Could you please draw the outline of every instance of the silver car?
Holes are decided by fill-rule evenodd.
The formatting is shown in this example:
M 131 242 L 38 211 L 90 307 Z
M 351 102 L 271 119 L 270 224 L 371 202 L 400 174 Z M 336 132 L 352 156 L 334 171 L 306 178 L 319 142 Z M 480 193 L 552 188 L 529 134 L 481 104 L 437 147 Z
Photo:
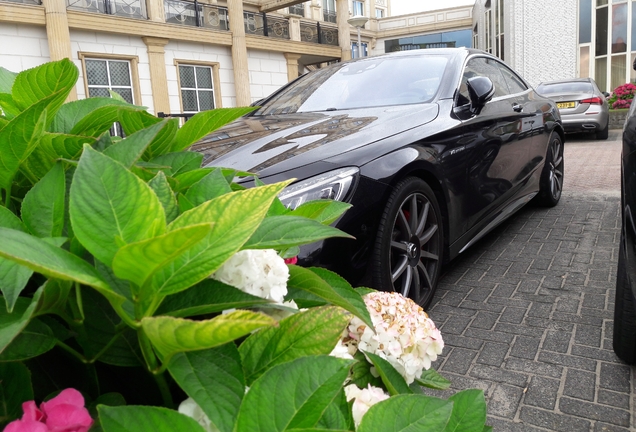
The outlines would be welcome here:
M 538 93 L 555 101 L 560 112 L 564 128 L 566 133 L 591 132 L 596 133 L 596 138 L 602 140 L 607 139 L 609 126 L 609 108 L 606 98 L 610 95 L 605 92 L 601 92 L 592 78 L 579 78 L 577 79 L 543 82 L 535 89 Z

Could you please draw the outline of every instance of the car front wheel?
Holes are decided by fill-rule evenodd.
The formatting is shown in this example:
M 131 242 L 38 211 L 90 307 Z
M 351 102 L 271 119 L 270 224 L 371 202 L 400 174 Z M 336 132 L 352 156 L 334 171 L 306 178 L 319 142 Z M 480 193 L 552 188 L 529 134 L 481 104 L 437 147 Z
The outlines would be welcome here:
M 628 364 L 632 364 L 636 363 L 636 309 L 627 271 L 627 262 L 625 254 L 625 239 L 623 234 L 621 240 L 618 263 L 614 317 L 613 340 L 613 347 L 616 355 Z
M 442 261 L 443 245 L 443 233 L 442 218 L 436 196 L 428 184 L 419 178 L 409 177 L 398 183 L 388 199 L 379 224 L 373 259 L 373 282 L 377 289 L 397 292 L 411 299 L 423 307 L 428 306 L 432 299 L 438 280 Z
M 564 172 L 563 144 L 559 135 L 554 131 L 550 138 L 546 156 L 545 165 L 541 175 L 540 184 L 540 190 L 537 197 L 537 202 L 541 205 L 548 207 L 552 207 L 558 204 L 561 196 L 563 186 Z

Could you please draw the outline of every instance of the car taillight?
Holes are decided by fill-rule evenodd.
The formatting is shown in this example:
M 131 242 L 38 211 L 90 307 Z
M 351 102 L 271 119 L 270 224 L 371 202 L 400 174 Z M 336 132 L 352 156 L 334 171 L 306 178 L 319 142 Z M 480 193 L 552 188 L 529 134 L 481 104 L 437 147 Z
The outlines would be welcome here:
M 594 98 L 590 98 L 582 100 L 581 100 L 580 104 L 586 104 L 584 103 L 591 104 L 602 105 L 602 99 L 599 97 L 592 97 Z

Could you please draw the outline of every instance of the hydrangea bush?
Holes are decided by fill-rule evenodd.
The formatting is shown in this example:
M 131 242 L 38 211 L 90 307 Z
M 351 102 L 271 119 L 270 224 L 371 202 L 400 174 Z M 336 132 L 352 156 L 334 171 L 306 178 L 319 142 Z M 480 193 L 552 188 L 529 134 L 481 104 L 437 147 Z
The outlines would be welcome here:
M 635 94 L 636 94 L 636 85 L 630 83 L 626 83 L 616 88 L 608 100 L 608 103 L 612 109 L 627 109 L 630 107 Z
M 354 287 L 329 270 L 291 265 L 300 245 L 345 234 L 329 225 L 347 210 L 348 204 L 329 201 L 308 202 L 291 211 L 276 197 L 291 181 L 266 185 L 255 178 L 256 187 L 246 189 L 233 180 L 253 174 L 218 168 L 201 168 L 202 155 L 187 151 L 189 146 L 219 126 L 250 112 L 252 108 L 223 109 L 197 114 L 180 129 L 176 120 L 161 120 L 116 96 L 63 103 L 79 77 L 77 68 L 66 59 L 15 74 L 0 68 L 0 288 L 5 306 L 0 308 L 0 420 L 8 431 L 150 431 L 354 431 L 485 431 L 486 407 L 482 390 L 464 390 L 446 400 L 423 394 L 421 386 L 444 389 L 451 384 L 429 367 L 444 345 L 438 331 L 422 310 L 398 296 Z M 112 138 L 108 132 L 114 122 L 120 122 L 127 138 Z

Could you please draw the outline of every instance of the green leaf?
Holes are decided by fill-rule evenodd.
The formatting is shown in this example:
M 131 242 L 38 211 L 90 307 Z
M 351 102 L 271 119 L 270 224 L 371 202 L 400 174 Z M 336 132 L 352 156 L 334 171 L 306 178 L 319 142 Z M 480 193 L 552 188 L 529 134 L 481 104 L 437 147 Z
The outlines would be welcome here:
M 194 152 L 189 152 L 168 153 L 154 158 L 148 162 L 158 165 L 166 166 L 170 168 L 164 169 L 165 175 L 173 177 L 186 172 L 198 169 L 201 165 L 203 158 L 203 154 Z
M 92 146 L 97 140 L 93 137 L 89 137 L 58 133 L 53 133 L 45 132 L 40 143 L 40 146 L 45 147 L 50 155 L 56 158 L 78 159 L 82 152 L 84 144 L 88 144 Z
M 246 335 L 259 328 L 275 324 L 275 320 L 263 314 L 247 311 L 236 311 L 231 313 L 218 316 L 210 320 L 196 321 L 170 317 L 147 317 L 142 320 L 143 329 L 155 348 L 162 356 L 167 357 L 180 352 L 194 351 L 212 348 L 232 341 Z
M 146 150 L 152 141 L 156 138 L 163 128 L 167 127 L 168 123 L 164 121 L 148 127 L 132 134 L 115 144 L 107 148 L 103 153 L 108 156 L 119 162 L 129 169 L 139 159 Z
M 175 192 L 182 192 L 201 180 L 203 178 L 216 169 L 217 168 L 198 168 L 185 172 L 183 172 L 177 175 L 174 175 L 174 179 L 176 183 Z M 231 182 L 231 178 L 228 182 Z
M 172 231 L 163 235 L 127 245 L 121 248 L 114 257 L 112 267 L 117 277 L 131 281 L 141 287 L 160 269 L 164 267 L 180 255 L 207 236 L 211 230 L 213 224 L 203 224 L 193 225 Z
M 177 200 L 178 200 L 179 213 L 184 213 L 188 211 L 193 209 L 195 206 L 186 196 L 180 193 L 178 196 Z
M 279 249 L 311 243 L 323 239 L 331 237 L 336 237 L 353 238 L 353 237 L 336 228 L 324 225 L 319 222 L 304 217 L 286 216 L 274 216 L 266 218 L 246 244 L 244 245 L 244 249 Z
M 39 237 L 58 237 L 62 235 L 64 224 L 64 216 L 66 191 L 65 174 L 61 163 L 57 163 L 26 195 L 23 200 L 21 212 L 23 220 L 30 232 Z
M 232 190 L 229 185 L 220 169 L 215 169 L 198 182 L 190 187 L 185 196 L 195 207 L 205 202 L 231 192 Z
M 5 127 L 0 130 L 0 188 L 9 189 L 14 177 L 18 171 L 20 165 L 30 154 L 35 148 L 44 130 L 47 117 L 47 113 L 42 104 L 38 104 L 21 113 L 8 123 Z
M 116 253 L 123 245 L 149 239 L 165 232 L 165 214 L 158 198 L 149 186 L 120 164 L 90 148 L 86 145 L 71 186 L 69 212 L 75 235 L 86 249 L 105 264 L 110 265 Z
M 291 429 L 308 429 L 315 428 L 332 402 L 338 398 L 348 374 L 351 361 L 327 356 L 311 356 L 300 358 L 274 367 L 268 371 L 252 385 L 245 397 L 240 409 L 235 430 L 239 432 L 250 431 L 287 431 Z
M 308 269 L 293 265 L 288 266 L 290 273 L 290 278 L 288 282 L 288 287 L 306 291 L 332 304 L 339 306 L 352 313 L 368 325 L 374 327 L 363 299 L 346 281 L 336 274 L 325 269 L 319 268 L 312 268 Z
M 12 72 L 0 66 L 0 93 L 11 93 L 11 89 L 15 80 L 17 73 Z
M 10 345 L 29 323 L 37 306 L 41 290 L 38 290 L 32 299 L 20 297 L 16 302 L 13 312 L 9 313 L 0 307 L 0 355 Z
M 4 93 L 0 93 L 0 108 L 3 114 L 7 120 L 11 120 L 20 114 L 21 110 L 17 106 L 11 95 Z
M 443 432 L 452 411 L 453 403 L 441 399 L 423 395 L 398 395 L 373 405 L 364 416 L 356 432 L 417 432 L 421 431 L 432 432 Z
M 328 430 L 332 430 L 355 431 L 355 426 L 350 406 L 347 401 L 344 389 L 343 387 L 337 396 L 327 408 L 323 414 L 317 425 L 317 429 Z
M 179 215 L 179 211 L 174 193 L 165 175 L 162 171 L 159 171 L 155 177 L 147 183 L 155 193 L 160 201 L 166 215 L 167 224 L 171 222 Z
M 12 97 L 20 109 L 24 110 L 46 98 L 56 94 L 54 99 L 49 103 L 48 110 L 51 121 L 74 86 L 79 76 L 79 71 L 72 61 L 68 59 L 63 59 L 59 61 L 49 62 L 31 69 L 20 72 L 17 76 L 12 87 Z
M 370 385 L 382 388 L 383 384 L 382 379 L 373 375 L 371 372 L 372 365 L 366 358 L 362 352 L 358 350 L 354 355 L 356 362 L 352 367 L 351 372 L 350 379 L 358 388 L 363 389 Z
M 489 426 L 485 425 L 482 432 L 491 432 L 493 431 L 493 427 Z
M 110 288 L 107 283 L 103 281 L 95 269 L 82 259 L 41 239 L 22 232 L 0 227 L 0 236 L 3 240 L 0 244 L 0 256 L 12 260 L 48 277 L 72 281 L 91 286 L 96 289 L 114 305 L 120 305 L 125 299 Z
M 74 125 L 70 132 L 73 135 L 80 135 L 94 137 L 98 137 L 110 129 L 120 116 L 126 113 L 137 111 L 144 108 L 129 105 L 107 105 L 96 108 L 85 116 Z
M 134 367 L 146 364 L 140 349 L 136 332 L 128 327 L 121 329 L 121 319 L 109 305 L 105 299 L 94 291 L 87 289 L 82 289 L 82 295 L 85 316 L 84 325 L 85 334 L 81 334 L 76 337 L 88 359 L 93 359 L 115 338 L 114 343 L 104 352 L 99 357 L 99 362 L 122 367 Z
M 241 345 L 239 349 L 241 356 L 247 384 L 249 385 L 269 369 L 276 365 L 290 361 L 300 357 L 315 355 L 328 354 L 332 351 L 350 320 L 352 316 L 340 308 L 332 307 L 325 307 L 312 309 L 288 317 L 279 322 L 279 326 L 264 329 L 251 335 Z
M 196 224 L 205 223 L 215 223 L 212 231 L 206 238 L 179 258 L 169 267 L 158 273 L 153 280 L 155 292 L 165 295 L 172 294 L 189 287 L 209 276 L 221 266 L 226 260 L 239 251 L 244 242 L 251 236 L 263 218 L 272 201 L 289 182 L 282 182 L 263 187 L 230 193 L 209 201 L 193 209 L 182 214 L 167 227 L 169 231 Z
M 56 279 L 48 279 L 43 286 L 43 290 L 34 314 L 36 316 L 52 313 L 63 314 L 68 296 L 72 286 L 71 281 L 64 281 Z
M 56 340 L 50 328 L 46 324 L 36 319 L 32 319 L 28 324 L 4 350 L 0 355 L 0 362 L 5 362 L 22 361 L 44 354 L 53 348 L 56 344 Z
M 448 400 L 453 402 L 453 406 L 452 413 L 444 432 L 482 432 L 485 426 L 487 411 L 483 390 L 477 389 L 469 389 L 453 394 Z
M 289 215 L 296 216 L 301 216 L 315 220 L 326 225 L 330 224 L 336 220 L 350 208 L 351 204 L 330 200 L 318 200 L 305 203 L 293 210 Z
M 182 126 L 177 135 L 172 151 L 178 151 L 185 150 L 200 139 L 216 129 L 250 112 L 254 111 L 257 107 L 243 107 L 239 108 L 222 108 L 201 112 L 192 117 Z
M 177 383 L 201 408 L 208 417 L 215 428 L 221 432 L 232 432 L 245 391 L 245 383 L 238 350 L 233 342 L 218 347 L 202 351 L 176 354 L 168 366 L 168 370 Z
M 376 370 L 390 395 L 407 394 L 413 393 L 402 376 L 388 361 L 375 354 L 368 352 L 364 353 L 373 364 Z
M 445 390 L 449 388 L 451 384 L 451 382 L 445 378 L 432 368 L 424 371 L 420 377 L 414 380 L 420 385 L 428 388 L 440 390 Z
M 262 307 L 271 303 L 271 301 L 244 292 L 236 288 L 213 279 L 205 279 L 194 286 L 186 290 L 170 296 L 166 297 L 157 311 L 155 315 L 167 315 L 184 318 L 194 316 L 221 312 L 230 309 L 238 309 L 256 307 Z
M 179 129 L 179 119 L 175 118 L 174 119 L 166 120 L 166 125 L 155 138 L 148 147 L 143 157 L 144 160 L 149 160 L 153 158 L 170 152 Z
M 25 287 L 33 272 L 33 271 L 15 262 L 0 257 L 0 287 L 6 302 L 7 311 L 11 312 L 19 295 Z M 8 228 L 26 233 L 27 229 L 20 219 L 5 207 L 0 207 L 0 227 Z
M 65 134 L 69 134 L 78 123 L 97 109 L 106 106 L 121 107 L 130 105 L 114 99 L 105 97 L 92 97 L 67 103 L 62 106 L 54 118 L 50 126 L 50 131 Z M 134 115 L 134 111 L 129 113 Z M 138 109 L 142 109 L 140 106 Z
M 126 135 L 130 135 L 155 124 L 164 121 L 157 117 L 152 115 L 145 111 L 141 110 L 141 111 L 126 113 L 118 119 Z
M 0 385 L 0 424 L 5 424 L 7 422 L 21 417 L 23 413 L 21 404 L 34 399 L 30 373 L 26 366 L 18 362 L 12 362 L 10 363 L 0 363 L 0 381 L 3 385 Z
M 142 406 L 129 406 L 109 407 L 105 405 L 98 405 L 99 419 L 104 432 L 205 432 L 203 428 L 193 419 L 170 409 L 160 407 Z

